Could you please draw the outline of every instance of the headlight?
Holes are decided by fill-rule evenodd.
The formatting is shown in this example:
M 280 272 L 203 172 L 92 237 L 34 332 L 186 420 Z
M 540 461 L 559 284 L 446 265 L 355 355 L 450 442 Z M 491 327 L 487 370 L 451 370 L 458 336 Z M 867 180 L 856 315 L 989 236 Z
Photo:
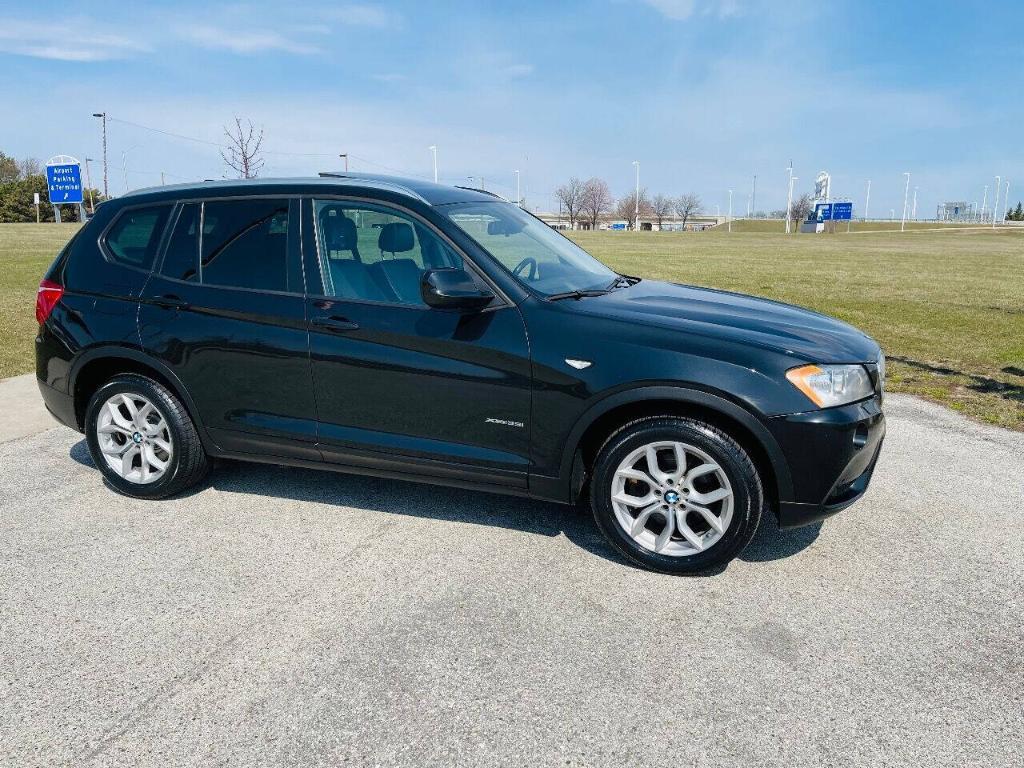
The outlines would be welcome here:
M 842 405 L 870 397 L 874 394 L 872 383 L 866 369 L 860 365 L 809 365 L 789 370 L 786 374 L 787 379 L 820 408 L 824 408 Z

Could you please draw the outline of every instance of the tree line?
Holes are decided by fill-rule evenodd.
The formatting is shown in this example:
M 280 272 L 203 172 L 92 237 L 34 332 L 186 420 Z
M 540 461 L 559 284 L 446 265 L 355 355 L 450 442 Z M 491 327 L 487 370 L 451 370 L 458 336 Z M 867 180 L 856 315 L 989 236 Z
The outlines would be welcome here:
M 33 203 L 35 192 L 40 196 L 39 217 L 40 221 L 55 222 L 54 207 L 49 203 L 47 182 L 43 165 L 37 158 L 26 158 L 19 160 L 0 151 L 0 223 L 24 223 L 36 221 L 36 208 Z M 79 218 L 79 206 L 75 205 L 60 205 L 62 222 L 77 222 Z M 90 201 L 90 193 L 97 206 L 104 198 L 98 189 L 84 190 L 86 202 Z
M 681 219 L 684 228 L 689 217 L 702 213 L 703 204 L 699 196 L 694 194 L 685 194 L 675 197 L 659 194 L 650 197 L 645 189 L 632 192 L 616 200 L 604 180 L 594 177 L 585 181 L 573 176 L 568 182 L 558 187 L 555 192 L 561 208 L 566 214 L 571 228 L 575 229 L 578 223 L 595 230 L 600 221 L 609 216 L 624 220 L 629 229 L 637 229 L 637 215 L 647 218 L 653 218 L 661 229 L 664 221 L 674 215 Z

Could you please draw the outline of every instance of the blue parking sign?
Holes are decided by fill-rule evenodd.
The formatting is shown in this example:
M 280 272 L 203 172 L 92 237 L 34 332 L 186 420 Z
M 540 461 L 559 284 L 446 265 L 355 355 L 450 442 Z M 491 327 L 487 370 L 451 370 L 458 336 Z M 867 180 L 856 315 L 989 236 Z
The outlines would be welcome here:
M 832 220 L 852 220 L 853 202 L 837 202 L 832 204 L 831 216 Z
M 46 172 L 50 204 L 54 205 L 67 204 L 78 204 L 83 202 L 83 190 L 81 180 L 81 166 L 75 162 L 68 164 L 52 164 L 46 166 Z

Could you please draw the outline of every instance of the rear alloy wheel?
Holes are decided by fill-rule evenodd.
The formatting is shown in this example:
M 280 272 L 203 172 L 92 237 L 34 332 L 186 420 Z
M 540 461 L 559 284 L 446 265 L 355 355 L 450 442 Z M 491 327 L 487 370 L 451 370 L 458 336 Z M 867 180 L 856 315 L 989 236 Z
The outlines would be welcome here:
M 208 470 L 209 463 L 189 414 L 175 396 L 160 383 L 138 374 L 125 374 L 112 379 L 93 394 L 86 412 L 86 437 L 93 460 L 111 486 L 126 495 L 144 498 L 161 498 L 173 495 L 199 482 Z
M 127 392 L 113 395 L 102 405 L 97 418 L 96 430 L 99 447 L 109 469 L 126 481 L 139 484 L 147 484 L 159 481 L 166 473 L 173 458 L 173 441 L 166 419 L 150 401 L 138 393 Z
M 756 469 L 746 452 L 727 434 L 710 425 L 691 419 L 676 417 L 654 417 L 630 423 L 611 436 L 600 451 L 595 466 L 591 496 L 596 522 L 615 548 L 635 562 L 658 571 L 681 574 L 703 572 L 733 559 L 749 542 L 759 522 L 764 496 Z

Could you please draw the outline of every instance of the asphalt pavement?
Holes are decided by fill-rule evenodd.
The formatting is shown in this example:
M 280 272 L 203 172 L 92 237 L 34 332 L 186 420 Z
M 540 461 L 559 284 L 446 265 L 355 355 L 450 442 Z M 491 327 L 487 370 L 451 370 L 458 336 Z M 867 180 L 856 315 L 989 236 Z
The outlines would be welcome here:
M 648 573 L 621 562 L 581 511 L 525 500 L 306 470 L 225 463 L 196 493 L 158 503 L 121 498 L 103 485 L 79 433 L 55 426 L 0 442 L 0 765 L 145 766 L 509 765 L 1018 766 L 1024 763 L 1024 435 L 969 423 L 949 410 L 897 395 L 888 401 L 889 434 L 872 488 L 861 503 L 821 526 L 781 533 L 770 520 L 740 559 L 710 578 L 676 578 Z

